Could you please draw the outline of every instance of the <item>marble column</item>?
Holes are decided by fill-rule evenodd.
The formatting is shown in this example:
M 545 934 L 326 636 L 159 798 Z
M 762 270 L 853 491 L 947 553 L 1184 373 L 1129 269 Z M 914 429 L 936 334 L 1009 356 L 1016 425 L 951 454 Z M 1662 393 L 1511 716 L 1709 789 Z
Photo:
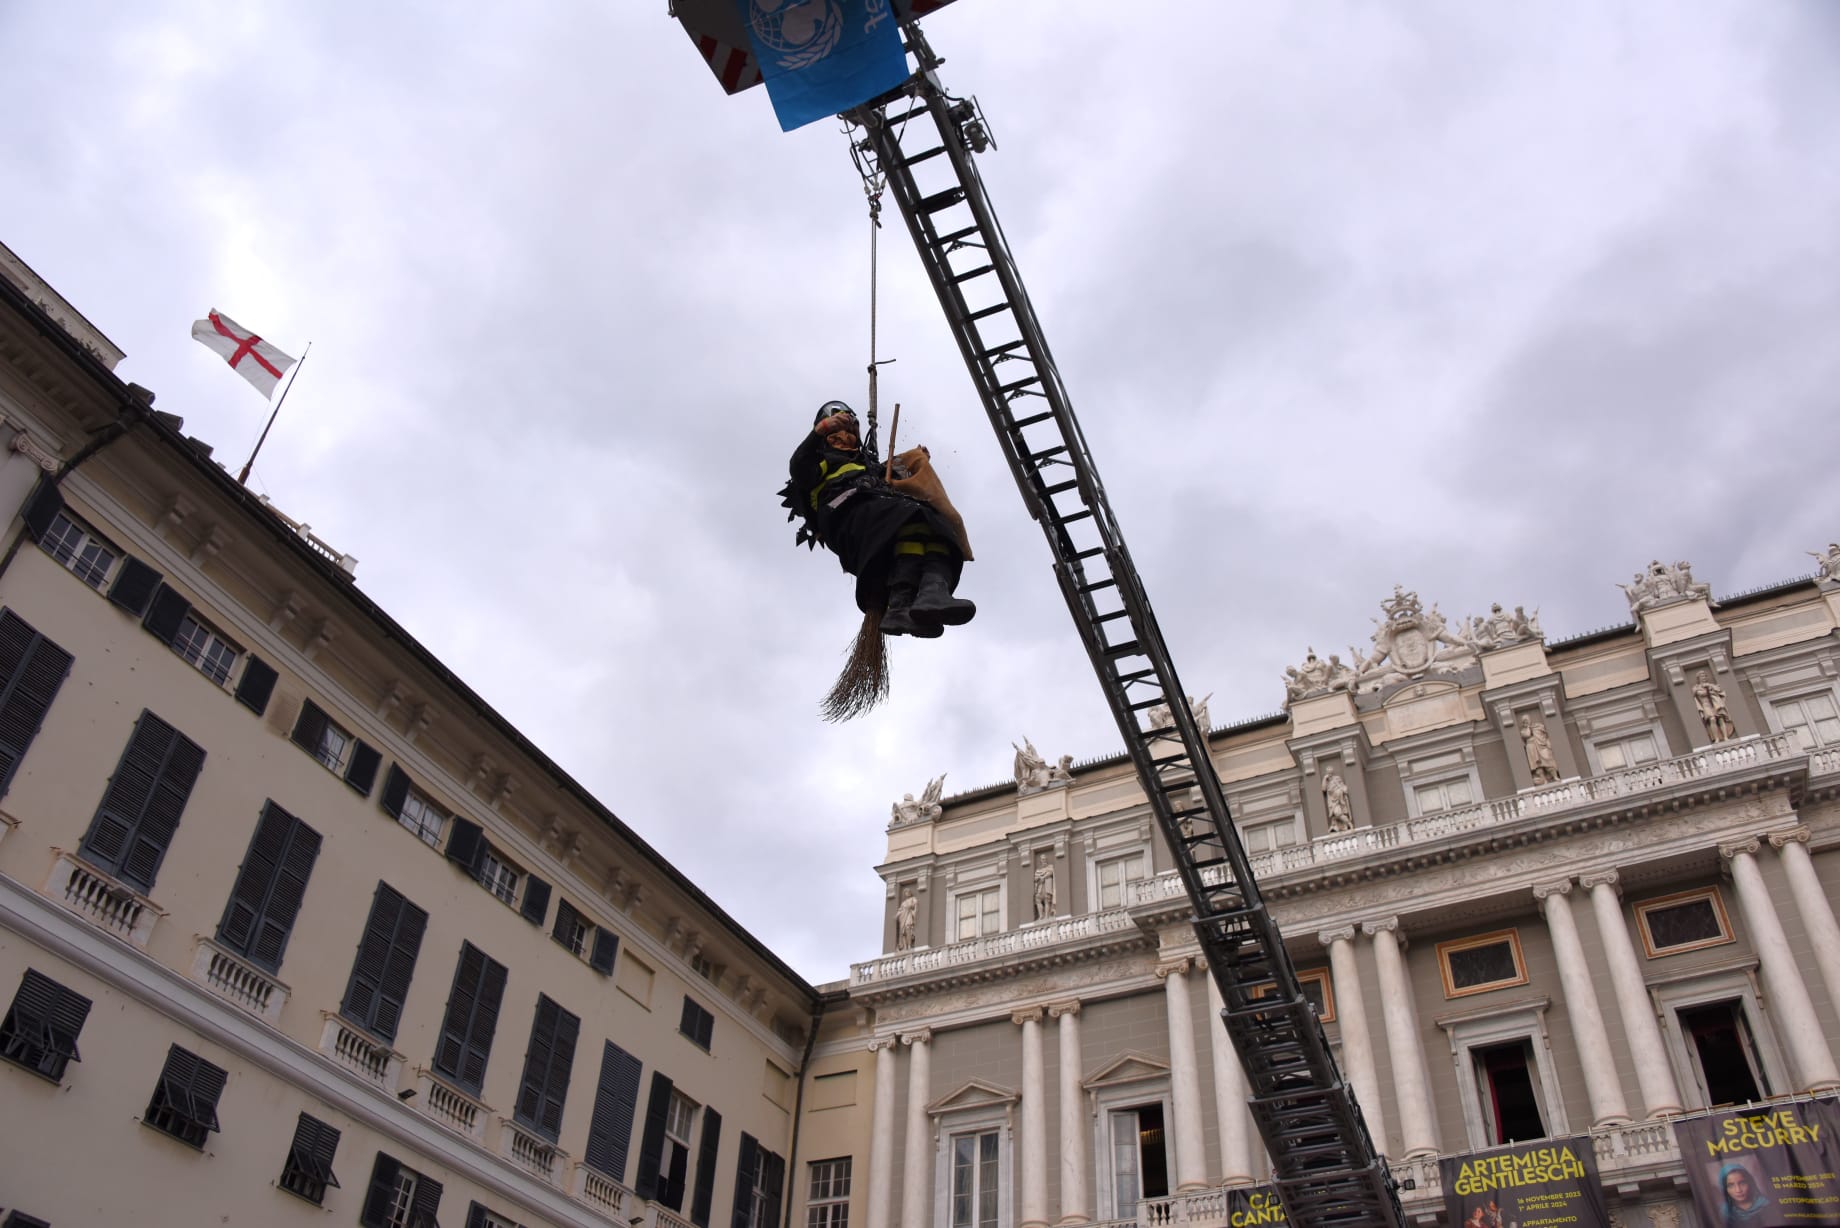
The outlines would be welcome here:
M 1160 963 L 1155 971 L 1165 982 L 1170 1058 L 1170 1075 L 1174 1122 L 1169 1134 L 1173 1143 L 1177 1190 L 1181 1193 L 1208 1187 L 1202 1120 L 1198 1092 L 1198 1065 L 1187 978 L 1188 956 Z
M 1623 1029 L 1632 1057 L 1646 1115 L 1651 1119 L 1682 1112 L 1681 1098 L 1639 962 L 1619 901 L 1617 871 L 1581 876 L 1580 885 L 1588 890 L 1606 962 L 1610 972 Z
M 1342 1043 L 1342 1060 L 1351 1086 L 1377 1150 L 1384 1154 L 1388 1151 L 1377 1069 L 1354 946 L 1355 928 L 1351 925 L 1341 929 L 1319 933 L 1319 941 L 1329 950 L 1333 992 Z
M 1437 1154 L 1440 1150 L 1431 1104 L 1429 1084 L 1412 1001 L 1412 992 L 1404 962 L 1396 917 L 1363 923 L 1362 930 L 1372 938 L 1382 997 L 1386 1033 L 1395 1086 L 1395 1099 L 1399 1107 L 1401 1139 L 1407 1158 Z
M 1213 1064 L 1216 1112 L 1220 1141 L 1222 1180 L 1225 1185 L 1255 1184 L 1260 1180 L 1255 1126 L 1248 1106 L 1249 1088 L 1244 1071 L 1221 1016 L 1224 1004 L 1212 973 L 1206 976 Z
M 1788 879 L 1797 910 L 1809 939 L 1809 944 L 1837 1019 L 1840 1019 L 1840 928 L 1808 852 L 1809 828 L 1799 825 L 1788 830 L 1769 834 L 1768 841 L 1775 847 Z
M 1020 1109 L 1021 1149 L 1021 1228 L 1047 1228 L 1047 1149 L 1046 1106 L 1042 1029 L 1043 1008 L 1035 1007 L 1012 1013 L 1012 1021 L 1021 1027 L 1022 1049 L 1022 1089 Z
M 1057 1224 L 1066 1227 L 1091 1223 L 1089 1149 L 1082 1083 L 1083 1069 L 1080 1023 L 1080 1002 L 1073 1001 L 1051 1004 L 1048 1008 L 1049 1015 L 1059 1021 L 1059 1075 L 1060 1217 Z
M 923 1029 L 902 1035 L 901 1040 L 909 1046 L 909 1073 L 905 1157 L 902 1179 L 903 1190 L 901 1228 L 930 1228 L 930 1199 L 933 1171 L 932 1133 L 927 1109 L 930 1085 L 930 1049 L 931 1029 Z
M 1533 887 L 1534 898 L 1541 903 L 1554 950 L 1575 1048 L 1583 1072 L 1593 1116 L 1592 1128 L 1628 1123 L 1630 1119 L 1621 1084 L 1621 1076 L 1609 1047 L 1609 1038 L 1592 980 L 1590 967 L 1578 934 L 1568 898 L 1572 883 L 1569 878 Z
M 897 1037 L 890 1035 L 870 1039 L 869 1047 L 876 1057 L 874 1096 L 872 1115 L 866 1228 L 889 1228 L 895 1132 L 895 1105 L 897 1050 Z
M 1761 970 L 1770 1006 L 1780 1034 L 1788 1041 L 1799 1074 L 1798 1091 L 1820 1091 L 1840 1087 L 1840 1077 L 1800 971 L 1791 955 L 1785 934 L 1755 858 L 1761 843 L 1756 838 L 1720 846 L 1720 855 L 1726 860 Z

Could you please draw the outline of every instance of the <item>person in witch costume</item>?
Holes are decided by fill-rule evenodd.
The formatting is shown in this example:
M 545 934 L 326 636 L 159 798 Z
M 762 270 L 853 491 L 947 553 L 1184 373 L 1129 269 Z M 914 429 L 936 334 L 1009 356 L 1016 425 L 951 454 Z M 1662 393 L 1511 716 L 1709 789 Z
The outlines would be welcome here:
M 887 482 L 873 440 L 861 440 L 855 412 L 845 402 L 830 401 L 819 408 L 811 431 L 792 454 L 786 496 L 800 504 L 792 510 L 806 519 L 797 540 L 810 545 L 822 544 L 836 555 L 844 571 L 856 577 L 856 602 L 864 613 L 881 610 L 880 632 L 934 638 L 946 627 L 966 624 L 976 615 L 975 603 L 954 596 L 968 552 L 961 547 L 962 529 L 928 501 Z
M 953 595 L 970 554 L 962 526 L 931 469 L 924 448 L 897 457 L 893 480 L 887 476 L 873 437 L 862 439 L 855 412 L 842 401 L 828 401 L 818 409 L 811 428 L 790 457 L 790 479 L 780 493 L 791 518 L 803 520 L 796 539 L 799 544 L 827 547 L 855 580 L 855 602 L 866 617 L 850 662 L 826 706 L 831 720 L 861 713 L 887 692 L 886 665 L 880 645 L 882 635 L 940 636 L 945 628 L 963 625 L 975 617 L 976 604 Z

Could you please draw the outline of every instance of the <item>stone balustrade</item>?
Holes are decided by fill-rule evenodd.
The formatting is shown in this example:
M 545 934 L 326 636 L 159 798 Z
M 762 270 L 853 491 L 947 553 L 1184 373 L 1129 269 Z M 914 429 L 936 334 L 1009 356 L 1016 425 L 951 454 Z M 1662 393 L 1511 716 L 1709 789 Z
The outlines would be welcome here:
M 148 899 L 126 885 L 87 865 L 66 851 L 54 849 L 55 859 L 41 892 L 109 933 L 139 948 L 145 949 L 155 924 L 165 914 Z
M 501 1153 L 527 1172 L 546 1182 L 554 1184 L 565 1167 L 567 1157 L 559 1148 L 513 1120 L 501 1118 L 500 1147 Z
M 573 1197 L 612 1219 L 623 1221 L 628 1219 L 626 1209 L 637 1204 L 636 1196 L 622 1184 L 578 1161 L 573 1167 L 569 1192 Z
M 851 984 L 866 985 L 907 976 L 934 973 L 960 966 L 999 959 L 1136 929 L 1128 911 L 1117 910 L 1046 920 L 1001 933 L 934 948 L 922 948 L 898 953 L 852 966 Z
M 210 939 L 200 936 L 196 940 L 191 976 L 220 996 L 270 1024 L 277 1025 L 290 991 L 276 979 Z
M 368 1036 L 364 1032 L 332 1012 L 322 1012 L 324 1024 L 319 1050 L 324 1055 L 373 1084 L 392 1091 L 396 1088 L 405 1058 L 385 1044 Z

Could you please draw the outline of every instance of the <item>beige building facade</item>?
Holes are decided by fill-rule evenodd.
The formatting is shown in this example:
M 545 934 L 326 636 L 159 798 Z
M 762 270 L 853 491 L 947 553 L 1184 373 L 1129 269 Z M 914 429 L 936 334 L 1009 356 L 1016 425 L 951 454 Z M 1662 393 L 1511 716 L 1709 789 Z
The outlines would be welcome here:
M 799 1076 L 822 997 L 472 693 L 354 586 L 355 563 L 242 488 L 112 368 L 120 352 L 9 252 L 0 261 L 0 500 L 8 521 L 0 578 L 0 1219 L 8 1225 L 318 1225 L 777 1225 L 794 1148 Z

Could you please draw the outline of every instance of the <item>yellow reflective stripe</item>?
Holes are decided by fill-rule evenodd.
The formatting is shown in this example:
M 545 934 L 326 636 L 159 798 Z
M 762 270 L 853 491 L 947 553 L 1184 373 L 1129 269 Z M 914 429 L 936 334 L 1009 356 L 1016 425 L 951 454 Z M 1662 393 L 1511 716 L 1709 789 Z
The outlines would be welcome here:
M 828 461 L 820 461 L 821 482 L 810 493 L 810 505 L 815 510 L 821 495 L 826 486 L 835 480 L 854 472 L 864 471 L 866 467 L 859 463 L 847 462 L 839 466 L 835 472 L 830 471 Z
M 948 554 L 950 549 L 947 543 L 937 540 L 933 540 L 926 543 L 924 547 L 924 552 L 930 554 Z
M 920 556 L 927 553 L 927 547 L 918 542 L 897 542 L 894 549 L 894 555 L 899 556 L 909 555 Z

